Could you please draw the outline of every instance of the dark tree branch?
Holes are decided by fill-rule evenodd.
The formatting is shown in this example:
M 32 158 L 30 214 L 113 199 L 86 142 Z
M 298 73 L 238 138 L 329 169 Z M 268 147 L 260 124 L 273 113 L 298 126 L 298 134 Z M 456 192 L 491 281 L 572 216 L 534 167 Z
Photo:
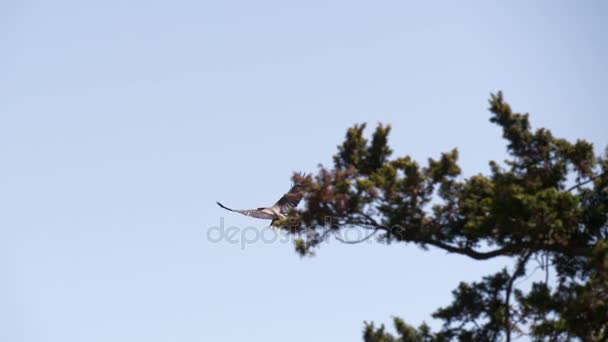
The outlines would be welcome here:
M 469 247 L 460 247 L 454 246 L 438 241 L 430 239 L 422 239 L 421 243 L 430 245 L 446 250 L 447 252 L 461 254 L 472 258 L 476 260 L 487 260 L 499 256 L 508 256 L 519 250 L 520 248 L 513 246 L 508 246 L 498 249 L 485 252 L 477 251 Z
M 585 181 L 583 182 L 578 183 L 567 189 L 566 191 L 569 192 L 581 187 L 587 184 L 604 175 L 606 173 L 601 173 L 591 177 Z
M 510 299 L 513 288 L 514 281 L 525 274 L 525 266 L 529 259 L 533 253 L 531 252 L 526 252 L 519 260 L 517 264 L 516 268 L 511 276 L 507 285 L 506 291 L 505 308 L 506 312 L 505 319 L 506 341 L 509 342 L 511 341 L 511 333 L 512 325 L 511 327 Z

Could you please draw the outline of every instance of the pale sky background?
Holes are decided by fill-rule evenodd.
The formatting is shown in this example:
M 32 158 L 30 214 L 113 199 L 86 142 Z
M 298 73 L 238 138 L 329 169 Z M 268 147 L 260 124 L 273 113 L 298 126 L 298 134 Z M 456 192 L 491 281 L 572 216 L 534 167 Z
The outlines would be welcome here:
M 397 155 L 409 154 L 421 162 L 458 146 L 465 176 L 488 171 L 487 160 L 504 160 L 506 150 L 498 128 L 488 122 L 487 101 L 490 92 L 502 89 L 515 110 L 530 112 L 533 127 L 545 126 L 559 136 L 593 141 L 599 154 L 608 143 L 608 121 L 604 103 L 608 97 L 608 4 L 603 1 L 479 1 L 475 2 L 335 1 L 1 1 L 0 6 L 0 340 L 37 342 L 106 341 L 360 341 L 364 320 L 387 324 L 395 314 L 418 326 L 423 321 L 438 327 L 429 314 L 452 299 L 451 291 L 462 280 L 475 281 L 509 263 L 504 260 L 477 262 L 435 250 L 425 252 L 412 245 L 341 245 L 335 242 L 318 250 L 316 258 L 298 258 L 291 244 L 249 244 L 211 243 L 205 233 L 223 217 L 226 225 L 264 227 L 269 223 L 231 214 L 215 206 L 216 199 L 234 207 L 255 207 L 273 203 L 290 185 L 291 171 L 315 172 L 318 163 L 329 164 L 348 126 L 358 122 L 393 124 L 391 143 Z

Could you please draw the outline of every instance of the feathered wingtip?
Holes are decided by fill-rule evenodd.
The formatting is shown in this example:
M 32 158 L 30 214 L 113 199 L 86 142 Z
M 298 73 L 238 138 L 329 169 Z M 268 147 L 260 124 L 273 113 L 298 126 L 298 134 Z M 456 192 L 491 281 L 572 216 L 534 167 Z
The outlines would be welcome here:
M 224 209 L 231 211 L 235 211 L 236 210 L 227 207 L 220 203 L 221 202 L 216 201 L 216 202 L 218 205 L 219 206 Z

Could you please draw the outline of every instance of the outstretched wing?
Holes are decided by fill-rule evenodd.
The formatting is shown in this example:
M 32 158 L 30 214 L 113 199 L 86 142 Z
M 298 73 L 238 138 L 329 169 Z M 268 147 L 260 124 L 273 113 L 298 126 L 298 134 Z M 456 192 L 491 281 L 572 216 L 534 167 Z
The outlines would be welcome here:
M 294 184 L 290 190 L 279 199 L 273 207 L 283 214 L 287 214 L 290 209 L 296 208 L 299 203 L 303 197 L 304 193 L 303 185 L 304 183 L 304 176 L 300 174 L 298 178 L 300 179 Z
M 222 208 L 233 212 L 235 212 L 248 216 L 256 218 L 265 219 L 274 219 L 274 215 L 271 214 L 266 212 L 259 209 L 241 210 L 237 210 L 229 208 L 225 206 L 219 202 L 215 202 Z

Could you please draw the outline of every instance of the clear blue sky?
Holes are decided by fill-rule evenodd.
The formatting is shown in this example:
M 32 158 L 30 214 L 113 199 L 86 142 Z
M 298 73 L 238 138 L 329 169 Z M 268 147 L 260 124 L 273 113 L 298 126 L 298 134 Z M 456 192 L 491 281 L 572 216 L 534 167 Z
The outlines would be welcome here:
M 387 122 L 394 126 L 391 142 L 397 154 L 409 154 L 420 161 L 458 146 L 465 175 L 488 171 L 487 161 L 506 157 L 499 130 L 488 122 L 487 101 L 490 92 L 502 89 L 515 109 L 530 112 L 533 125 L 549 127 L 558 136 L 589 139 L 600 153 L 608 143 L 608 122 L 605 102 L 608 95 L 608 5 L 602 1 L 491 1 L 464 2 L 344 1 L 26 1 L 4 0 L 0 10 L 0 341 L 113 341 L 202 341 L 225 340 L 296 341 L 359 341 L 364 319 L 387 323 L 396 314 L 417 325 L 424 320 L 437 328 L 429 313 L 452 300 L 450 292 L 462 280 L 474 281 L 506 264 L 505 259 L 481 263 L 435 251 L 423 252 L 413 245 L 342 245 L 334 243 L 319 250 L 315 258 L 298 258 L 291 244 L 251 244 L 242 250 L 238 244 L 208 242 L 205 231 L 224 217 L 226 225 L 263 227 L 268 223 L 230 214 L 215 206 L 216 199 L 237 208 L 271 204 L 289 187 L 292 170 L 315 171 L 318 163 L 328 164 L 347 127 L 356 122 Z

